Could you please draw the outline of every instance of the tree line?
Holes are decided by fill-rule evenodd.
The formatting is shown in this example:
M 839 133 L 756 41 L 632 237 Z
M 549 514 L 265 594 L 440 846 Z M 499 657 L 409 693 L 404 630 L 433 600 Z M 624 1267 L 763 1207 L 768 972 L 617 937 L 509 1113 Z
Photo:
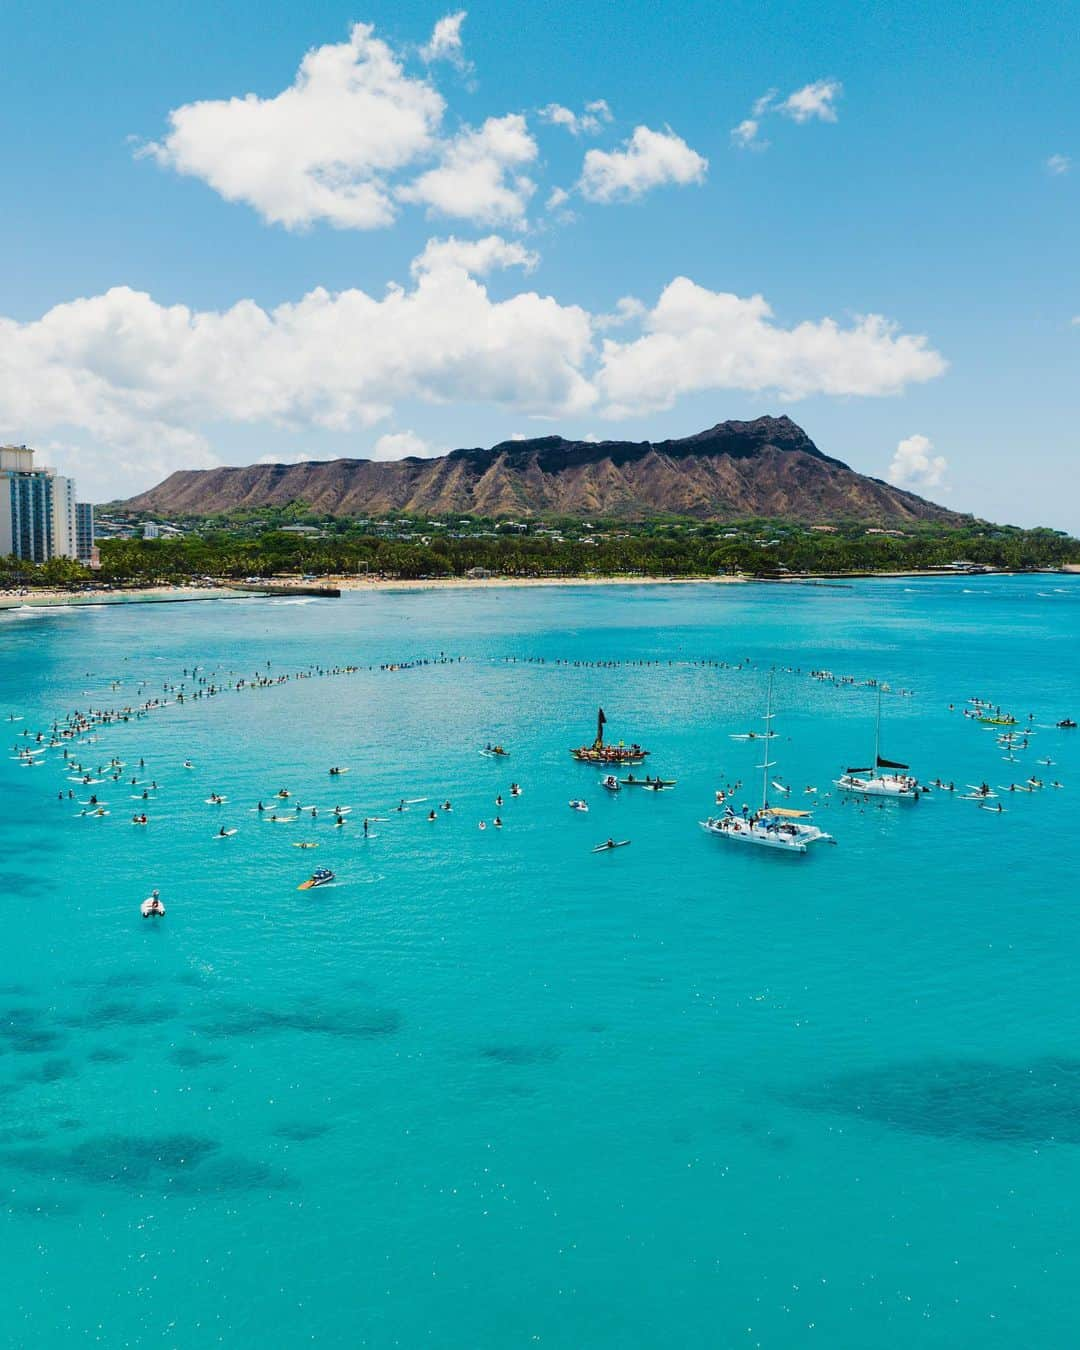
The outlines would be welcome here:
M 665 522 L 620 529 L 613 537 L 556 539 L 546 535 L 490 532 L 462 537 L 436 536 L 409 540 L 368 533 L 354 526 L 322 537 L 304 536 L 272 528 L 257 532 L 220 528 L 175 539 L 113 539 L 100 542 L 101 567 L 95 572 L 68 558 L 37 565 L 12 558 L 0 559 L 0 586 L 50 586 L 183 584 L 204 578 L 236 580 L 297 574 L 316 576 L 355 574 L 407 579 L 461 577 L 475 569 L 506 577 L 610 576 L 623 575 L 691 577 L 722 574 L 779 575 L 782 571 L 836 574 L 931 569 L 962 559 L 994 568 L 1030 570 L 1080 562 L 1080 541 L 1051 530 L 988 526 L 978 522 L 960 526 L 923 526 L 901 536 L 868 532 L 861 526 L 838 527 L 836 533 L 821 533 L 783 523 L 755 522 L 751 528 L 685 526 Z

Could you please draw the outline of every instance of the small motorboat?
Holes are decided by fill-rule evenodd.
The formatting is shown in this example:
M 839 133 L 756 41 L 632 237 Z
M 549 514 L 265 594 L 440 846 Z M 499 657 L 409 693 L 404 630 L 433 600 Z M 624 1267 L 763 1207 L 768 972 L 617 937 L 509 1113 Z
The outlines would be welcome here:
M 662 790 L 672 788 L 676 785 L 676 780 L 665 780 L 658 776 L 651 776 L 647 775 L 643 778 L 639 778 L 629 773 L 625 778 L 620 780 L 621 786 L 642 788 L 656 790 Z
M 1066 718 L 1059 721 L 1055 724 L 1057 729 L 1077 729 L 1077 722 L 1070 718 Z
M 600 780 L 600 785 L 607 790 L 613 792 L 617 792 L 621 790 L 621 786 L 617 776 L 613 774 L 609 774 Z
M 297 890 L 306 890 L 320 887 L 329 884 L 335 880 L 335 874 L 330 868 L 316 868 L 310 878 L 298 886 Z
M 166 912 L 165 907 L 160 899 L 158 891 L 155 890 L 152 895 L 143 901 L 141 905 L 141 914 L 144 919 L 155 917 L 164 917 Z
M 569 803 L 570 809 L 581 812 L 588 812 L 589 808 L 587 803 L 581 799 L 572 799 Z

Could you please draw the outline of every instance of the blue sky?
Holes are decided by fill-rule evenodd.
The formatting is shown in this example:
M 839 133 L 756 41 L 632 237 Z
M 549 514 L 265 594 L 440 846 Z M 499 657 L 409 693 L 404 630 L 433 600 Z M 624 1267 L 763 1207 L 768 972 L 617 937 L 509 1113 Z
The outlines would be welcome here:
M 5 190 L 0 235 L 0 439 L 38 445 L 95 499 L 137 490 L 179 467 L 283 458 L 428 453 L 526 434 L 643 439 L 688 434 L 725 418 L 787 412 L 831 455 L 986 518 L 1080 530 L 1076 477 L 1080 306 L 1076 251 L 1080 137 L 1080 27 L 1074 5 L 813 4 L 467 4 L 464 10 L 423 4 L 60 4 L 8 2 L 0 13 L 0 162 Z

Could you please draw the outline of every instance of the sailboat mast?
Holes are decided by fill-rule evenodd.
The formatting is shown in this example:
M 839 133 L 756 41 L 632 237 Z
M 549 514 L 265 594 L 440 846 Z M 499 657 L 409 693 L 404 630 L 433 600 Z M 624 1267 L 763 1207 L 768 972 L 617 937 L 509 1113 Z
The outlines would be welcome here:
M 767 696 L 765 750 L 763 759 L 762 810 L 768 809 L 767 794 L 769 769 L 771 765 L 768 758 L 769 752 L 769 740 L 771 739 L 772 701 L 774 673 L 770 670 Z
M 876 716 L 875 735 L 874 758 L 872 762 L 872 773 L 876 774 L 878 770 L 878 762 L 880 758 L 880 735 L 882 691 L 880 682 L 878 686 L 877 712 Z

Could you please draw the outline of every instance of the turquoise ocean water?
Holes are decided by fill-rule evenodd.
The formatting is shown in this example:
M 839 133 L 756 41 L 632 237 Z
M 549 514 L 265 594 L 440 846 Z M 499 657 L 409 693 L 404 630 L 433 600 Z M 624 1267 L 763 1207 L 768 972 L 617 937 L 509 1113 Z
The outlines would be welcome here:
M 361 671 L 225 693 L 102 730 L 86 762 L 118 757 L 161 783 L 146 830 L 131 827 L 128 785 L 100 784 L 110 817 L 77 819 L 56 750 L 39 769 L 0 758 L 0 1339 L 10 1345 L 581 1347 L 1060 1347 L 1080 1341 L 1075 1282 L 1080 1186 L 1080 735 L 1048 728 L 1080 710 L 1080 579 L 1040 578 L 867 582 L 847 588 L 659 587 L 376 594 L 310 602 L 248 600 L 0 615 L 0 715 L 7 745 L 70 709 L 141 702 L 195 664 L 220 680 L 355 663 Z M 761 748 L 729 738 L 756 725 L 775 664 L 778 776 L 822 791 L 818 821 L 839 840 L 802 859 L 740 850 L 699 830 L 717 785 L 742 778 L 750 802 Z M 809 678 L 820 668 L 915 691 L 885 698 L 884 751 L 931 777 L 1006 785 L 1033 772 L 1064 787 L 1005 797 L 1001 816 L 948 796 L 873 810 L 823 797 L 837 771 L 871 752 L 875 694 Z M 640 739 L 676 791 L 610 797 L 566 749 L 589 739 L 601 703 L 613 738 Z M 1003 763 L 993 735 L 948 707 L 986 696 L 1039 728 L 1020 764 Z M 250 808 L 285 785 L 305 804 L 354 806 L 347 826 L 261 823 Z M 340 884 L 307 894 L 295 888 L 315 864 L 332 866 Z M 137 907 L 160 886 L 168 917 L 144 923 Z M 609 834 L 634 841 L 614 854 L 589 852 Z M 442 655 L 455 660 L 389 672 L 378 667 Z M 501 763 L 477 753 L 491 739 L 512 749 Z M 362 815 L 389 816 L 362 840 Z

